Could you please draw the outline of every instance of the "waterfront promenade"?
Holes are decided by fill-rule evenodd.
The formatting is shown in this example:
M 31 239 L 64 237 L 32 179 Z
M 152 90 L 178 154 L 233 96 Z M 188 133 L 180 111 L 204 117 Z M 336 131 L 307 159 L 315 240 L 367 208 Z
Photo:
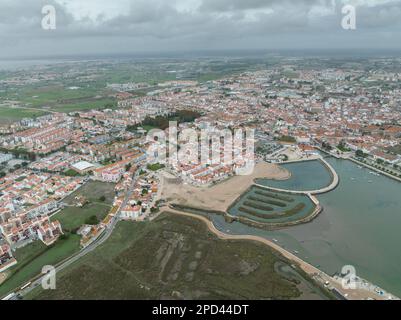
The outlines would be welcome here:
M 401 182 L 401 178 L 394 175 L 386 172 L 368 164 L 363 162 L 359 161 L 352 156 L 346 155 L 340 156 L 333 153 L 327 151 L 318 147 L 315 147 L 319 150 L 324 153 L 337 159 L 348 160 L 376 172 L 399 182 Z
M 401 178 L 395 176 L 386 172 L 383 172 L 383 171 L 372 166 L 363 162 L 357 160 L 351 157 L 347 158 L 345 158 L 343 159 L 349 160 L 357 164 L 369 169 L 387 177 L 388 177 L 399 182 L 401 182 Z

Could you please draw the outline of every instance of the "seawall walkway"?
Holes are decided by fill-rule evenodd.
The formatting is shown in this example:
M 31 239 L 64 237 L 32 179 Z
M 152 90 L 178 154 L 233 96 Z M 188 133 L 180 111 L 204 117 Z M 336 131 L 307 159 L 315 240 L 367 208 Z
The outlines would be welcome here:
M 401 182 L 401 178 L 397 177 L 393 175 L 376 168 L 370 165 L 357 160 L 353 158 L 347 158 L 347 160 L 349 160 L 357 164 L 369 169 L 387 177 L 388 177 L 399 182 Z
M 323 163 L 330 173 L 332 177 L 332 182 L 327 186 L 323 188 L 315 190 L 305 191 L 289 190 L 285 189 L 281 189 L 263 185 L 256 183 L 254 183 L 254 185 L 262 188 L 279 192 L 283 192 L 295 194 L 305 194 L 316 195 L 325 193 L 329 192 L 333 190 L 338 186 L 339 182 L 339 177 L 337 173 L 334 169 L 327 161 L 322 158 L 324 157 L 321 157 L 315 158 Z M 311 161 L 316 160 L 314 159 L 312 160 L 308 160 Z

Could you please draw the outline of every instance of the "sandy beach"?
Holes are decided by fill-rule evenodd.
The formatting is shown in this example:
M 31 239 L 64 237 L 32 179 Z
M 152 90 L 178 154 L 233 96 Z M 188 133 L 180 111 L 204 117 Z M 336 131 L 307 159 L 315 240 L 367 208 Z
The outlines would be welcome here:
M 162 193 L 162 198 L 175 204 L 186 205 L 203 209 L 210 209 L 220 211 L 226 211 L 231 204 L 254 183 L 254 179 L 262 178 L 282 180 L 287 179 L 292 175 L 289 171 L 277 165 L 264 162 L 257 163 L 252 174 L 245 176 L 234 176 L 225 181 L 213 186 L 201 188 L 183 184 L 177 179 L 164 175 L 164 187 Z

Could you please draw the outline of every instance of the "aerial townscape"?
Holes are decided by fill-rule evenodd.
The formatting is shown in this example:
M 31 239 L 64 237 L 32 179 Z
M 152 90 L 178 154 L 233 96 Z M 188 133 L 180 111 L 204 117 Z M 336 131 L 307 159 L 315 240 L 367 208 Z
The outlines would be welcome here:
M 397 50 L 386 54 L 373 51 L 265 50 L 134 54 L 98 52 L 92 55 L 79 50 L 76 43 L 77 54 L 32 58 L 0 58 L 0 299 L 8 300 L 399 300 L 401 296 L 401 256 L 399 252 L 401 216 L 401 55 Z M 254 24 L 259 14 L 273 14 L 256 5 L 245 10 L 241 22 Z M 202 5 L 195 12 L 225 12 L 219 5 L 201 1 Z M 61 18 L 81 23 L 81 18 L 72 18 L 69 5 L 56 2 L 58 11 L 67 10 Z M 116 18 L 104 18 L 101 13 L 95 20 L 116 29 Z M 308 13 L 326 15 L 320 4 Z M 233 3 L 231 10 L 237 14 L 243 9 Z M 158 8 L 168 15 L 173 6 Z M 368 10 L 381 6 L 372 0 Z M 92 40 L 98 26 L 88 31 Z M 174 7 L 179 22 L 182 10 Z M 220 14 L 215 29 L 222 28 Z M 281 5 L 271 3 L 272 13 Z M 46 281 L 54 282 L 54 287 L 46 287 Z
M 308 223 L 318 218 L 324 208 L 317 195 L 332 192 L 342 182 L 335 169 L 339 161 L 349 161 L 360 170 L 366 168 L 368 179 L 360 182 L 367 188 L 377 176 L 401 183 L 401 116 L 400 59 L 363 59 L 351 62 L 304 58 L 295 60 L 290 57 L 274 56 L 276 63 L 269 68 L 268 58 L 213 61 L 216 70 L 204 69 L 195 75 L 191 70 L 213 62 L 202 59 L 175 62 L 157 61 L 162 74 L 149 74 L 148 83 L 135 83 L 135 74 L 129 83 L 108 83 L 109 74 L 130 64 L 133 69 L 146 69 L 146 61 L 123 61 L 121 66 L 108 61 L 71 63 L 34 67 L 28 70 L 5 72 L 2 81 L 2 117 L 0 145 L 1 151 L 0 209 L 2 294 L 6 295 L 34 281 L 40 273 L 40 263 L 50 262 L 68 270 L 69 260 L 88 252 L 101 251 L 103 243 L 117 232 L 119 221 L 154 224 L 169 213 L 185 216 L 197 215 L 214 223 L 218 235 L 235 225 L 266 232 L 262 241 L 270 241 L 289 260 L 299 261 L 300 267 L 316 284 L 315 293 L 354 298 L 396 298 L 390 294 L 360 278 L 365 287 L 349 292 L 341 287 L 341 268 L 335 277 L 298 257 L 299 250 L 287 250 L 270 232 Z M 243 128 L 253 129 L 254 159 L 255 167 L 251 175 L 237 175 L 237 169 L 247 161 L 245 147 L 241 148 L 242 163 L 159 160 L 154 150 L 165 151 L 170 147 L 159 148 L 160 141 L 149 139 L 149 133 L 156 129 L 167 137 L 172 123 L 177 125 L 176 145 L 187 148 L 189 144 L 181 134 L 189 129 L 237 130 Z M 168 263 L 171 254 L 180 254 L 177 235 L 166 234 L 170 248 L 158 248 Z M 173 279 L 179 275 L 180 266 L 170 266 L 170 273 L 161 276 Z M 94 98 L 90 98 L 92 84 L 105 83 Z M 196 160 L 210 156 L 208 151 L 197 153 Z M 104 102 L 102 106 L 91 108 L 91 100 Z M 227 226 L 217 226 L 218 217 L 224 217 Z M 32 284 L 19 293 L 24 295 L 35 288 Z M 314 171 L 310 176 L 296 172 L 301 169 L 305 172 Z M 70 77 L 74 78 L 75 89 L 70 88 Z M 346 179 L 356 183 L 355 178 L 347 174 Z M 224 147 L 219 144 L 221 160 Z M 105 71 L 99 71 L 96 65 L 101 65 Z M 35 112 L 31 118 L 24 112 Z M 194 278 L 194 270 L 186 278 Z M 58 107 L 61 102 L 71 105 Z M 89 101 L 81 108 L 83 100 Z

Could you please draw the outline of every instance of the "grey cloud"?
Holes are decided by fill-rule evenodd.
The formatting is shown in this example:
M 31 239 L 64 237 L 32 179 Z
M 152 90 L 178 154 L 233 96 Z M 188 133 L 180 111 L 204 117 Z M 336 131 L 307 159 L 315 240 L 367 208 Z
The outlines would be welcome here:
M 296 8 L 304 7 L 308 7 L 310 8 L 316 5 L 328 5 L 332 2 L 329 0 L 299 0 L 297 1 L 285 0 L 225 0 L 217 1 L 213 0 L 204 0 L 200 8 L 201 11 L 223 12 L 244 10 L 251 9 L 273 8 L 278 7 L 298 7 Z
M 230 48 L 247 49 L 264 47 L 269 48 L 287 48 L 324 47 L 328 45 L 339 48 L 353 46 L 369 47 L 375 44 L 384 46 L 401 48 L 399 27 L 401 22 L 401 0 L 396 0 L 390 3 L 382 3 L 378 0 L 374 6 L 361 5 L 357 7 L 357 19 L 358 27 L 356 31 L 348 32 L 341 29 L 341 7 L 344 1 L 336 0 L 334 9 L 332 0 L 202 0 L 200 6 L 188 11 L 178 10 L 175 1 L 155 0 L 131 0 L 129 10 L 112 19 L 100 14 L 95 20 L 85 17 L 78 19 L 66 7 L 53 0 L 1 0 L 0 5 L 0 41 L 3 50 L 0 55 L 13 55 L 16 51 L 35 52 L 45 50 L 50 53 L 59 51 L 83 53 L 96 51 L 100 53 L 109 50 L 123 50 L 128 51 L 145 50 L 154 51 L 173 48 L 194 49 L 221 49 Z M 57 30 L 49 32 L 40 29 L 41 7 L 45 4 L 54 4 L 57 11 Z M 386 31 L 386 38 L 376 41 Z M 323 11 L 320 17 L 316 12 Z

